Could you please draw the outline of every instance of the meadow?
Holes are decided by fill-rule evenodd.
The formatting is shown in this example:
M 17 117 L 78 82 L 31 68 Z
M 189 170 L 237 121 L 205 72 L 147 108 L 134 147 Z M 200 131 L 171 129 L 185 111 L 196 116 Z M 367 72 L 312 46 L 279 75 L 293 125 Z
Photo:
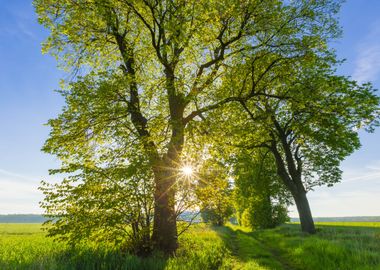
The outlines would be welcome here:
M 85 269 L 155 269 L 159 270 L 168 269 L 246 269 L 269 270 L 279 269 L 342 270 L 350 269 L 357 270 L 380 269 L 380 223 L 372 222 L 336 222 L 332 223 L 317 223 L 318 233 L 312 236 L 303 234 L 299 231 L 299 224 L 286 224 L 274 229 L 253 231 L 237 226 L 214 227 L 203 224 L 195 225 L 180 238 L 180 247 L 175 257 L 167 259 L 159 254 L 155 254 L 148 258 L 140 258 L 122 253 L 109 246 L 89 243 L 73 248 L 50 238 L 46 238 L 40 224 L 0 224 L 0 269 Z

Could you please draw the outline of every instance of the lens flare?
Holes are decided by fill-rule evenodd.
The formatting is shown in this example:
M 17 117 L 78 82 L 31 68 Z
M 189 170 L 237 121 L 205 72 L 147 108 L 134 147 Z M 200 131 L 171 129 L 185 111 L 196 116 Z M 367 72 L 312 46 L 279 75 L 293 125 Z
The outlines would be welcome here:
M 182 173 L 186 176 L 191 176 L 193 173 L 193 168 L 190 166 L 187 165 L 181 168 Z

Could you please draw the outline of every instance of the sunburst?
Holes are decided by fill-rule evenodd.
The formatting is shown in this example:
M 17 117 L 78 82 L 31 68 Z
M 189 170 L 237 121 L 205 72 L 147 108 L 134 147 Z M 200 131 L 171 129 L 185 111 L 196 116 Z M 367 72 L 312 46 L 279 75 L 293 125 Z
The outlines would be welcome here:
M 183 175 L 189 177 L 193 175 L 193 169 L 191 165 L 183 165 L 185 166 L 181 167 L 181 169 L 180 169 Z

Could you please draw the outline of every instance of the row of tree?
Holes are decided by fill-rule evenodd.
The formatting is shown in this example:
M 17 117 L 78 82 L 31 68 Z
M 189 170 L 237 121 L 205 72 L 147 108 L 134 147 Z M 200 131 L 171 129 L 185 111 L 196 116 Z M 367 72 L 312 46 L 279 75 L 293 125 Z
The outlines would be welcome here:
M 43 46 L 43 51 L 53 53 L 62 67 L 73 72 L 72 78 L 64 83 L 60 91 L 67 103 L 58 117 L 49 121 L 51 132 L 43 150 L 57 156 L 63 165 L 51 173 L 64 173 L 68 176 L 60 183 L 52 185 L 45 182 L 42 188 L 46 196 L 42 204 L 51 220 L 50 234 L 75 243 L 85 238 L 108 239 L 119 242 L 129 241 L 135 252 L 148 252 L 153 247 L 170 254 L 176 250 L 182 229 L 177 221 L 184 209 L 211 209 L 207 198 L 227 196 L 230 191 L 221 179 L 234 179 L 240 198 L 239 218 L 254 227 L 257 220 L 266 220 L 270 226 L 284 215 L 284 206 L 294 200 L 299 213 L 303 232 L 315 233 L 315 229 L 306 193 L 317 185 L 332 185 L 340 180 L 339 162 L 360 146 L 358 132 L 364 126 L 370 131 L 378 124 L 379 100 L 370 84 L 359 85 L 348 77 L 335 75 L 335 68 L 339 62 L 328 44 L 341 33 L 335 17 L 341 4 L 338 0 L 303 0 L 297 1 L 260 0 L 33 0 L 40 23 L 50 30 L 50 35 Z M 193 178 L 182 173 L 181 168 L 189 164 L 200 170 Z M 248 210 L 261 208 L 262 213 L 272 213 L 270 217 Z M 213 205 L 221 210 L 225 205 Z

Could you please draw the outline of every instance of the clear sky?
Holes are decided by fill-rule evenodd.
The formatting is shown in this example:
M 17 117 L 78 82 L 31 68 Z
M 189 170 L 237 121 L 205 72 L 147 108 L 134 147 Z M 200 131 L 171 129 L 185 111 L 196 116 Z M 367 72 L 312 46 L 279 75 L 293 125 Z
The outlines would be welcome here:
M 17 213 L 43 213 L 38 204 L 43 195 L 37 190 L 40 180 L 57 181 L 48 175 L 48 169 L 56 167 L 58 163 L 54 157 L 39 152 L 49 132 L 49 128 L 44 125 L 48 119 L 57 115 L 63 104 L 61 97 L 53 91 L 58 88 L 59 79 L 67 76 L 56 67 L 56 60 L 49 56 L 41 54 L 40 44 L 48 34 L 37 22 L 30 0 L 0 0 L 0 214 Z M 380 215 L 380 129 L 374 134 L 361 133 L 362 148 L 349 157 L 341 166 L 344 173 L 342 182 L 331 188 L 320 187 L 309 193 L 310 203 L 314 216 L 341 216 Z M 359 81 L 372 81 L 376 88 L 380 88 L 380 0 L 347 0 L 340 13 L 341 23 L 344 33 L 342 38 L 333 44 L 337 51 L 339 57 L 347 59 L 338 72 L 350 76 Z M 292 206 L 290 216 L 297 216 L 296 209 Z

